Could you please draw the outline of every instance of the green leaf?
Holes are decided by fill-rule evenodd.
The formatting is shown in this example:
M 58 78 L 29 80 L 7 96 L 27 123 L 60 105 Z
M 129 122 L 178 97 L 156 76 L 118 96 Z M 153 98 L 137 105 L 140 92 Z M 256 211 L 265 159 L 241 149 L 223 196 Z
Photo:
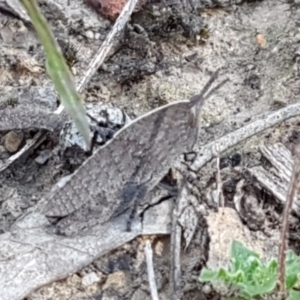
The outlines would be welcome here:
M 231 250 L 231 257 L 234 271 L 241 269 L 245 269 L 249 267 L 249 263 L 252 263 L 249 260 L 251 257 L 259 259 L 259 255 L 245 247 L 241 242 L 237 241 L 233 241 L 232 243 Z
M 276 275 L 275 277 L 268 280 L 263 281 L 261 284 L 251 285 L 249 285 L 245 284 L 245 292 L 249 295 L 253 297 L 255 296 L 269 294 L 267 293 L 273 292 L 276 287 L 277 279 Z
M 209 281 L 211 282 L 219 280 L 229 284 L 236 284 L 244 281 L 244 274 L 241 269 L 236 272 L 231 272 L 222 268 L 216 271 L 209 270 L 205 268 L 203 268 L 199 279 L 201 282 L 205 282 Z
M 202 282 L 214 281 L 218 279 L 218 271 L 213 271 L 206 268 L 203 268 L 200 275 L 199 280 Z
M 231 249 L 232 267 L 228 270 L 221 268 L 216 271 L 212 271 L 205 269 L 202 274 L 204 279 L 211 281 L 220 280 L 226 284 L 234 286 L 240 290 L 240 293 L 237 298 L 226 298 L 229 299 L 258 299 L 257 296 L 262 297 L 268 295 L 276 290 L 278 271 L 278 263 L 276 259 L 271 259 L 265 265 L 261 261 L 258 254 L 248 249 L 241 242 L 233 241 Z M 300 283 L 300 258 L 293 251 L 288 251 L 286 259 L 286 285 L 288 290 Z M 291 290 L 289 299 L 300 299 L 300 291 Z
M 218 278 L 226 283 L 232 284 L 236 284 L 244 282 L 245 275 L 243 271 L 244 270 L 237 270 L 236 272 L 232 272 L 224 269 L 224 268 L 219 269 Z
M 293 251 L 289 251 L 287 252 L 286 261 L 286 288 L 289 289 L 293 287 L 299 282 L 300 268 L 300 257 L 296 255 Z
M 288 300 L 299 300 L 300 298 L 300 291 L 296 290 L 290 290 L 289 295 L 287 299 Z
M 253 260 L 254 267 L 245 270 L 246 275 L 246 279 L 243 286 L 243 291 L 249 295 L 253 297 L 254 296 L 267 294 L 271 292 L 275 289 L 277 281 L 277 269 L 278 265 L 277 260 L 273 259 L 266 265 L 262 265 L 261 261 L 258 264 L 256 256 Z
M 88 149 L 90 148 L 91 138 L 90 130 L 83 103 L 78 92 L 77 92 L 71 71 L 67 65 L 60 49 L 48 25 L 37 4 L 36 0 L 20 0 L 22 4 L 25 8 L 37 32 L 45 51 L 47 64 L 46 65 L 47 71 L 60 97 L 60 99 L 67 112 L 72 118 L 78 130 L 83 137 Z

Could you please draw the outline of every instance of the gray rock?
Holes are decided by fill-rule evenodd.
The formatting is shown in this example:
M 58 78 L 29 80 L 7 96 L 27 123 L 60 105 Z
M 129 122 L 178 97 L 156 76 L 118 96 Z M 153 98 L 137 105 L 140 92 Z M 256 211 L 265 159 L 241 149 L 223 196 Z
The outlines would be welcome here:
M 95 142 L 102 145 L 113 136 L 116 131 L 127 123 L 127 125 L 130 121 L 130 118 L 123 113 L 121 109 L 102 105 L 94 104 L 87 104 L 87 114 L 93 118 L 90 121 L 91 129 L 95 138 Z M 60 139 L 62 147 L 65 150 L 73 146 L 77 146 L 82 149 L 85 149 L 85 143 L 82 137 L 75 126 L 73 122 L 69 122 L 65 124 L 60 136 Z
M 35 160 L 37 163 L 42 165 L 45 164 L 52 155 L 52 151 L 48 149 L 44 149 L 46 150 L 41 151 L 38 157 L 35 158 Z
M 101 279 L 98 275 L 97 273 L 93 272 L 86 274 L 82 279 L 82 285 L 84 286 L 88 286 L 101 281 Z

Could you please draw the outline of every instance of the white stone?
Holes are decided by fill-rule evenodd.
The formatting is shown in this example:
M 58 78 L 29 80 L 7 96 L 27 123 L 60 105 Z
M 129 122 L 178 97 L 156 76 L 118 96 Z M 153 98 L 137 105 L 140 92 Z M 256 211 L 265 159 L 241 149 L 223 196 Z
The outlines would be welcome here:
M 101 279 L 100 278 L 95 272 L 91 272 L 93 273 L 89 273 L 85 275 L 82 279 L 82 285 L 84 286 L 88 286 L 93 284 L 97 282 L 100 282 Z
M 89 39 L 94 39 L 94 33 L 91 31 L 89 30 L 85 32 L 85 36 Z

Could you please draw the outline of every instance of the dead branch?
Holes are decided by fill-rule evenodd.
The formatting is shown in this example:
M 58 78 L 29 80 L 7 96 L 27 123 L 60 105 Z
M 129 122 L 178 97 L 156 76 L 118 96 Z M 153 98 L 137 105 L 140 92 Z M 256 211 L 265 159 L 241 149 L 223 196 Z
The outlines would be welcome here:
M 256 179 L 260 186 L 267 190 L 274 196 L 278 203 L 284 206 L 285 205 L 288 193 L 288 188 L 292 174 L 293 170 L 293 158 L 291 153 L 283 144 L 278 143 L 273 145 L 265 145 L 259 148 L 262 154 L 272 165 L 276 169 L 276 174 L 268 170 L 261 166 L 257 166 L 247 169 L 246 172 L 252 177 Z M 300 206 L 299 197 L 295 197 L 292 206 L 292 210 L 295 214 L 300 215 Z
M 197 148 L 197 156 L 191 166 L 191 169 L 197 172 L 208 162 L 215 156 L 215 149 L 217 148 L 220 153 L 221 153 L 252 136 L 253 136 L 269 128 L 286 120 L 299 115 L 300 113 L 300 103 L 296 103 L 288 106 L 270 114 L 241 128 L 222 137 L 203 146 L 200 146 L 199 151 Z

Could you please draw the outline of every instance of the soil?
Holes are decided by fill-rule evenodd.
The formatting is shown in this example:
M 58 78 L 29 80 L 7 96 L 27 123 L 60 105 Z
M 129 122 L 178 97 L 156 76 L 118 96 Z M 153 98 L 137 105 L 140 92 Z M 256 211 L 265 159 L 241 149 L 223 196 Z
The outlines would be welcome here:
M 121 109 L 132 118 L 164 104 L 191 97 L 200 91 L 212 72 L 222 66 L 230 81 L 205 104 L 202 114 L 202 124 L 199 145 L 203 145 L 256 119 L 262 114 L 297 101 L 299 93 L 299 45 L 300 39 L 298 1 L 261 1 L 229 1 L 225 3 L 214 1 L 198 10 L 186 9 L 190 22 L 174 9 L 169 2 L 148 3 L 133 15 L 115 50 L 93 77 L 83 94 L 84 101 L 90 105 L 107 105 Z M 96 261 L 79 272 L 34 292 L 25 299 L 29 300 L 56 299 L 151 299 L 149 289 L 144 252 L 145 237 L 140 237 Z M 60 178 L 73 172 L 88 156 L 77 148 L 66 151 L 57 151 L 58 136 L 49 135 L 43 143 L 0 174 L 0 233 L 5 233 L 18 218 L 30 210 L 51 188 Z M 0 104 L 14 105 L 14 101 L 20 102 L 27 93 L 32 93 L 31 101 L 50 110 L 55 110 L 57 104 L 51 83 L 45 71 L 43 50 L 31 25 L 16 16 L 0 10 Z M 68 58 L 77 81 L 81 77 L 112 26 L 112 22 L 80 1 L 57 0 L 53 1 L 39 1 L 41 8 L 62 48 L 74 50 Z M 247 167 L 264 164 L 258 146 L 268 143 L 282 142 L 290 151 L 299 140 L 299 118 L 294 118 L 268 130 L 227 151 L 221 158 L 221 175 L 226 206 L 232 208 L 237 183 L 244 178 L 244 174 L 234 172 L 233 167 Z M 209 257 L 208 240 L 203 232 L 210 224 L 201 216 L 190 245 L 182 254 L 182 299 L 221 299 L 220 295 L 198 281 L 199 274 Z M 160 299 L 170 299 L 169 292 L 170 257 L 169 252 L 170 236 L 150 236 L 154 253 L 154 263 L 156 280 Z M 197 186 L 201 193 L 197 200 L 199 211 L 204 207 L 206 212 L 215 211 L 215 205 L 210 203 L 207 195 L 215 188 L 216 164 L 213 160 L 199 171 Z M 4 163 L 25 141 L 33 137 L 36 131 L 0 132 L 0 162 Z M 282 207 L 275 207 L 272 196 L 255 195 L 259 203 L 264 208 L 272 206 L 281 214 Z M 298 239 L 293 239 L 290 246 L 299 254 Z M 278 234 L 278 224 L 273 224 L 274 236 Z M 223 225 L 228 227 L 233 218 L 229 218 Z M 254 229 L 244 221 L 241 226 Z M 272 246 L 276 249 L 276 241 L 271 239 Z M 47 155 L 47 160 L 41 159 L 41 155 Z M 247 181 L 248 187 L 255 184 Z

